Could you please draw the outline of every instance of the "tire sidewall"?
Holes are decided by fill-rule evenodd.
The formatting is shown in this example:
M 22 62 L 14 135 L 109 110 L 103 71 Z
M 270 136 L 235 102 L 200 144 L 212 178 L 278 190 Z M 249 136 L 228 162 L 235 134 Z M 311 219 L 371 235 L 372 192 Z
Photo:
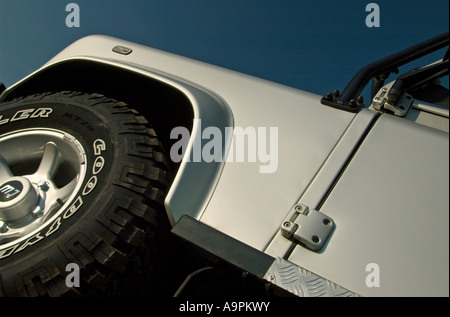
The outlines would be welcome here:
M 81 222 L 86 222 L 86 218 L 95 218 L 97 211 L 102 209 L 102 202 L 100 198 L 111 186 L 115 162 L 119 145 L 117 131 L 114 120 L 111 120 L 110 113 L 107 107 L 98 106 L 94 107 L 77 102 L 59 101 L 25 101 L 7 104 L 0 109 L 0 136 L 6 133 L 10 133 L 24 129 L 36 128 L 53 129 L 64 132 L 75 138 L 81 144 L 86 155 L 86 173 L 81 186 L 71 202 L 66 202 L 63 209 L 58 212 L 59 216 L 34 232 L 28 237 L 6 249 L 0 249 L 0 271 L 2 275 L 13 266 L 15 271 L 20 264 L 26 267 L 45 256 L 59 251 L 58 244 L 61 244 L 61 238 L 69 237 L 77 231 Z

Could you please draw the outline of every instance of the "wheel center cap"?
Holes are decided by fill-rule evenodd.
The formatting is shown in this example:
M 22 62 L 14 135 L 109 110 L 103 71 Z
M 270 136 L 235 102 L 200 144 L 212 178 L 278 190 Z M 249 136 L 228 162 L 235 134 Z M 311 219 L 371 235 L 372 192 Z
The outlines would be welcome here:
M 19 196 L 22 192 L 24 188 L 23 183 L 20 181 L 16 180 L 12 180 L 5 183 L 0 186 L 0 203 L 3 202 L 8 202 L 14 199 Z
M 39 199 L 38 193 L 34 188 L 29 180 L 23 177 L 13 177 L 0 185 L 0 219 L 6 221 L 14 221 L 22 218 L 30 214 L 35 207 L 37 206 Z

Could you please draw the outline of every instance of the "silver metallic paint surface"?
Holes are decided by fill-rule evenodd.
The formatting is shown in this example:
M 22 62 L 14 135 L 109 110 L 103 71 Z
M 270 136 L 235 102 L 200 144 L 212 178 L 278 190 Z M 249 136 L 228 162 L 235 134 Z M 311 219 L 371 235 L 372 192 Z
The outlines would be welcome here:
M 359 294 L 366 296 L 441 296 L 448 296 L 449 266 L 449 155 L 449 141 L 448 134 L 387 115 L 383 115 L 378 120 L 339 181 L 319 211 L 331 216 L 336 224 L 336 229 L 325 250 L 320 253 L 311 252 L 301 247 L 296 247 L 289 260 Z M 367 288 L 365 281 L 368 274 L 365 269 L 369 263 L 377 263 L 380 268 L 380 287 Z

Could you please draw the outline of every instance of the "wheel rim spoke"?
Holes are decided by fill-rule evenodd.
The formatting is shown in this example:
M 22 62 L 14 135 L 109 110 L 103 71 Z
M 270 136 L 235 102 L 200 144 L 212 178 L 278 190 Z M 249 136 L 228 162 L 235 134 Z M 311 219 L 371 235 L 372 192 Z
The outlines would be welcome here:
M 75 177 L 73 180 L 63 187 L 55 190 L 55 196 L 60 200 L 63 202 L 72 194 L 76 187 L 78 182 L 78 177 Z
M 23 196 L 27 198 L 35 193 L 38 200 L 30 202 L 30 206 L 22 209 L 20 204 L 24 204 L 22 200 L 13 201 L 10 205 L 4 204 L 0 206 L 2 212 L 9 215 L 10 209 L 25 210 L 24 216 L 17 219 L 10 217 L 8 221 L 1 219 L 4 223 L 0 230 L 0 251 L 16 242 L 25 241 L 33 235 L 36 231 L 52 222 L 65 211 L 65 207 L 75 196 L 80 189 L 86 175 L 86 153 L 84 148 L 78 140 L 65 132 L 56 129 L 36 128 L 14 131 L 0 136 L 0 164 L 0 180 L 2 184 L 13 178 L 24 178 L 29 182 L 21 179 L 21 185 L 29 183 L 31 187 L 26 189 L 29 194 Z
M 42 179 L 47 180 L 51 180 L 54 175 L 58 167 L 60 162 L 58 149 L 55 143 L 49 141 L 45 146 L 43 156 L 38 169 L 35 174 Z
M 13 175 L 5 159 L 0 155 L 0 181 L 6 180 L 7 179 L 11 177 L 13 177 Z

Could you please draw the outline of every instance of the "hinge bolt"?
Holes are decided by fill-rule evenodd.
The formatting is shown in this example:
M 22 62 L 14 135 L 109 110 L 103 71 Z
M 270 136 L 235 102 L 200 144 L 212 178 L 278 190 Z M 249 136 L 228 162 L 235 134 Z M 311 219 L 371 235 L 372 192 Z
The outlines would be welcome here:
M 357 105 L 363 105 L 364 101 L 364 100 L 363 96 L 358 96 L 357 99 Z
M 331 92 L 329 92 L 324 96 L 324 100 L 329 101 L 333 101 L 333 96 Z

